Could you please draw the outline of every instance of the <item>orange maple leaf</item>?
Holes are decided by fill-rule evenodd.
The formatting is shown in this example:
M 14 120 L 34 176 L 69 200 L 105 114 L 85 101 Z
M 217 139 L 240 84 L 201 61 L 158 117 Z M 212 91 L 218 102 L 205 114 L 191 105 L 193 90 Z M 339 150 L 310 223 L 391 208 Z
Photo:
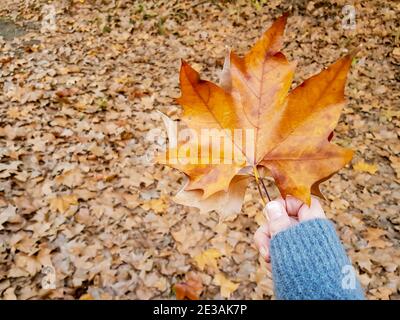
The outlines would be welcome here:
M 186 280 L 182 282 L 175 284 L 173 288 L 175 292 L 177 300 L 183 300 L 186 298 L 190 300 L 199 300 L 200 295 L 203 290 L 203 285 L 200 276 L 195 274 L 191 272 L 186 276 Z
M 182 122 L 195 132 L 200 133 L 202 129 L 219 130 L 226 142 L 234 136 L 234 130 L 240 129 L 253 134 L 254 148 L 249 150 L 241 144 L 233 143 L 233 149 L 228 152 L 211 144 L 188 139 L 178 142 L 176 146 L 167 150 L 162 162 L 184 172 L 189 177 L 188 182 L 175 198 L 178 203 L 197 207 L 204 211 L 217 210 L 225 216 L 240 212 L 246 188 L 253 172 L 256 176 L 261 169 L 272 176 L 283 197 L 291 195 L 309 204 L 312 194 L 322 196 L 318 186 L 351 160 L 353 152 L 330 142 L 332 132 L 337 124 L 345 102 L 344 91 L 347 74 L 351 64 L 352 55 L 345 56 L 318 74 L 306 80 L 296 88 L 289 92 L 294 73 L 295 63 L 289 62 L 281 51 L 283 34 L 288 15 L 283 15 L 266 31 L 262 37 L 243 58 L 231 52 L 225 62 L 221 77 L 220 85 L 200 79 L 199 74 L 186 63 L 182 62 L 180 74 L 181 97 L 177 101 L 183 108 Z M 237 152 L 242 155 L 242 160 L 229 163 L 222 161 L 212 162 L 208 153 L 204 158 L 201 148 L 209 150 L 212 155 L 223 160 Z M 197 149 L 198 153 L 189 152 Z

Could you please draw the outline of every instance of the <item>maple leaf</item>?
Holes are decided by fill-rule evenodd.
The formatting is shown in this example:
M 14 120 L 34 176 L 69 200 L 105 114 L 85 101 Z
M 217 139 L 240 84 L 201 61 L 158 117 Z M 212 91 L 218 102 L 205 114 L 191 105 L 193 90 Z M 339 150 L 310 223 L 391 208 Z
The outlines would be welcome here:
M 54 211 L 57 211 L 61 213 L 65 213 L 69 208 L 72 205 L 76 205 L 78 204 L 78 200 L 77 196 L 72 194 L 73 195 L 64 195 L 50 199 L 50 209 Z
M 253 172 L 258 183 L 258 172 L 262 168 L 273 177 L 282 196 L 291 195 L 310 205 L 311 193 L 322 197 L 319 185 L 348 163 L 354 155 L 352 151 L 331 143 L 332 133 L 338 121 L 345 101 L 344 91 L 347 74 L 352 61 L 352 55 L 346 56 L 289 92 L 294 73 L 295 64 L 287 60 L 281 50 L 287 15 L 283 15 L 266 31 L 262 37 L 242 59 L 231 51 L 225 61 L 219 85 L 201 79 L 198 73 L 183 60 L 180 73 L 181 97 L 176 100 L 183 108 L 182 120 L 187 127 L 201 135 L 204 128 L 222 134 L 224 141 L 232 140 L 233 150 L 220 150 L 220 146 L 192 139 L 181 140 L 173 147 L 168 148 L 159 161 L 186 173 L 188 182 L 174 199 L 179 203 L 197 207 L 204 211 L 216 210 L 224 216 L 240 212 L 246 188 Z M 253 134 L 254 149 L 249 149 L 235 142 L 233 138 L 237 129 Z M 242 161 L 225 162 L 233 154 L 242 154 Z M 212 161 L 210 154 L 203 156 L 202 148 L 208 150 L 221 161 Z
M 157 199 L 152 199 L 145 202 L 144 203 L 141 207 L 145 210 L 152 210 L 156 213 L 160 214 L 166 212 L 167 208 L 168 208 L 168 204 L 165 196 L 163 196 Z
M 195 274 L 191 272 L 186 276 L 186 280 L 182 282 L 175 284 L 173 288 L 175 292 L 177 300 L 184 300 L 186 297 L 190 300 L 199 300 L 201 292 L 203 291 L 203 285 L 200 276 Z
M 217 273 L 214 278 L 214 283 L 219 286 L 220 286 L 220 293 L 222 297 L 229 298 L 231 294 L 235 291 L 236 291 L 239 286 L 239 284 L 233 282 L 226 278 L 224 274 L 222 273 Z
M 200 270 L 204 270 L 205 266 L 209 266 L 215 270 L 218 269 L 217 259 L 221 256 L 221 253 L 216 249 L 211 248 L 204 251 L 200 254 L 194 257 L 194 259 L 196 262 Z
M 375 174 L 378 170 L 378 168 L 376 164 L 370 164 L 363 161 L 360 161 L 353 165 L 354 170 L 360 172 L 366 172 L 370 174 Z
M 73 187 L 82 184 L 83 180 L 83 176 L 79 168 L 75 168 L 67 171 L 64 171 L 61 175 L 56 177 L 55 180 L 58 185 L 63 184 L 69 187 Z

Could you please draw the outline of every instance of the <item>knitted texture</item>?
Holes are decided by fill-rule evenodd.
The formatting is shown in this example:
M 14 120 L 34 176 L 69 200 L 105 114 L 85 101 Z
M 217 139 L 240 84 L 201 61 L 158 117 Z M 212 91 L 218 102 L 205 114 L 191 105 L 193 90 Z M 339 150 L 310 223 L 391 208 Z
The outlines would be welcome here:
M 293 300 L 357 300 L 364 299 L 364 294 L 350 261 L 337 235 L 333 225 L 328 219 L 315 219 L 300 223 L 274 236 L 271 241 L 271 254 L 272 270 L 275 288 L 276 299 Z

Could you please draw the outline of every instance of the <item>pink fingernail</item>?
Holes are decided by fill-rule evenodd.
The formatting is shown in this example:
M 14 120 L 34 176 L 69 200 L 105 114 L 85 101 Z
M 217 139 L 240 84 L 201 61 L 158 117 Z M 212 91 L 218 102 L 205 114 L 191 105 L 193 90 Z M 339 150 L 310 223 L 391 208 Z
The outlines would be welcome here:
M 268 203 L 267 202 L 266 208 L 268 215 L 271 220 L 274 220 L 280 218 L 283 214 L 283 212 L 282 207 L 280 203 L 276 201 L 272 201 Z
M 264 260 L 265 259 L 266 259 L 268 255 L 268 252 L 266 248 L 265 247 L 261 247 L 260 250 L 260 254 Z

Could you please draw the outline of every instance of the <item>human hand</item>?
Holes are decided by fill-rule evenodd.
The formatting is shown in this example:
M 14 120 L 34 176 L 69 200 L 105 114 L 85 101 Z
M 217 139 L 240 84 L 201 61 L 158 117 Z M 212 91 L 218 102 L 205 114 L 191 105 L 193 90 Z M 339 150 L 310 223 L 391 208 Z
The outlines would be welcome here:
M 254 236 L 255 244 L 258 249 L 260 254 L 265 261 L 270 262 L 270 241 L 272 237 L 278 233 L 287 229 L 292 226 L 305 221 L 318 218 L 327 218 L 320 203 L 316 197 L 312 197 L 310 207 L 294 197 L 289 196 L 285 199 L 279 198 L 273 201 L 268 202 L 264 210 L 267 217 L 267 223 L 258 228 Z

